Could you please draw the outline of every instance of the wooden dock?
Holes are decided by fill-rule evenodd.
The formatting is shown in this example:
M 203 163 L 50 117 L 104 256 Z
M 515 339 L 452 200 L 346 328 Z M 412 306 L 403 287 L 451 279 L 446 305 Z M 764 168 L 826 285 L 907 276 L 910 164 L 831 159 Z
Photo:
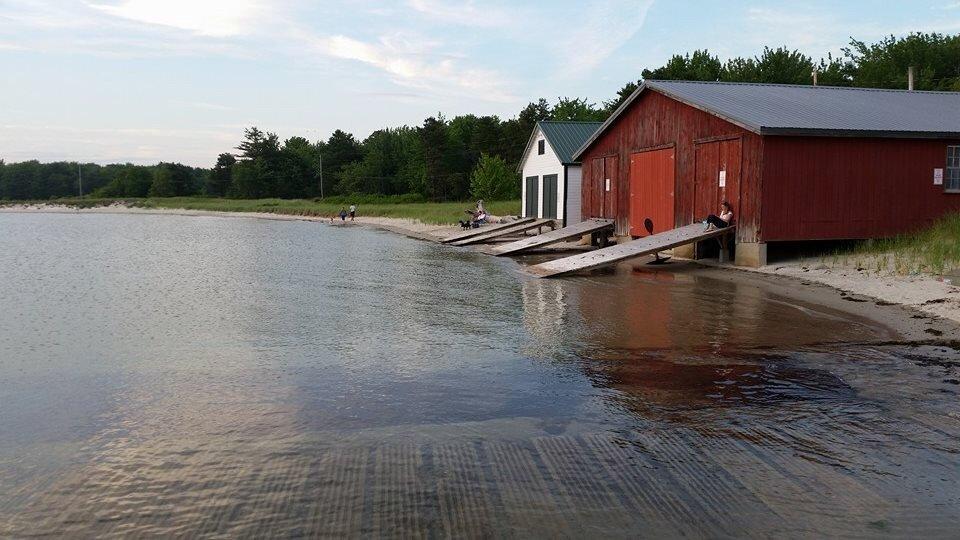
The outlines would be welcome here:
M 554 260 L 528 267 L 526 271 L 538 277 L 553 277 L 614 264 L 628 259 L 651 254 L 683 245 L 729 234 L 735 230 L 735 226 L 705 232 L 702 224 L 696 223 L 606 248 Z
M 520 224 L 534 221 L 537 218 L 529 217 L 525 217 L 508 223 L 494 224 L 483 226 L 456 234 L 450 236 L 440 241 L 442 243 L 450 243 L 481 235 L 493 231 L 500 230 Z
M 509 226 L 505 227 L 500 227 L 493 229 L 489 229 L 482 234 L 473 236 L 459 240 L 448 242 L 450 245 L 463 246 L 491 241 L 495 240 L 501 237 L 508 236 L 521 233 L 546 226 L 555 226 L 555 220 L 551 219 L 537 219 L 532 221 L 520 223 L 515 222 Z
M 593 218 L 565 227 L 535 236 L 518 240 L 492 248 L 489 253 L 499 256 L 519 253 L 527 250 L 539 248 L 554 244 L 573 238 L 600 231 L 609 228 L 613 229 L 614 220 Z

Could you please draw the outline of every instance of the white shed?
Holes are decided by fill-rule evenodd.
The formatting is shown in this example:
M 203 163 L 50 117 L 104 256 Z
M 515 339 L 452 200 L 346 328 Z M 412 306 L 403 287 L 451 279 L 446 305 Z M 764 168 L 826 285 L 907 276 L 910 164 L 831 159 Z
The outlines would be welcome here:
M 565 226 L 581 222 L 581 165 L 572 158 L 573 153 L 585 143 L 601 124 L 600 122 L 540 121 L 534 128 L 518 168 L 521 174 L 522 212 L 523 217 L 555 218 Z

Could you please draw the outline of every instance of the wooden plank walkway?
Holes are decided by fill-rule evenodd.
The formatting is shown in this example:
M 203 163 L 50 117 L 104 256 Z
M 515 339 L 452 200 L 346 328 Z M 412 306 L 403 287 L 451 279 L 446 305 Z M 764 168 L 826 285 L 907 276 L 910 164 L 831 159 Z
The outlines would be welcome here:
M 552 277 L 614 264 L 624 260 L 654 253 L 683 245 L 729 234 L 735 230 L 735 226 L 705 232 L 702 224 L 696 223 L 606 248 L 554 260 L 528 267 L 526 271 L 538 277 Z
M 449 243 L 473 237 L 493 231 L 503 229 L 523 223 L 528 223 L 533 221 L 537 218 L 527 217 L 507 223 L 483 226 L 450 236 L 441 240 L 441 243 Z
M 552 219 L 538 219 L 533 221 L 519 224 L 514 223 L 512 226 L 493 230 L 489 230 L 483 234 L 456 241 L 449 242 L 450 245 L 463 246 L 490 241 L 499 237 L 522 233 L 532 229 L 551 225 L 555 221 Z
M 499 256 L 518 253 L 531 249 L 543 247 L 594 232 L 613 227 L 613 220 L 594 218 L 535 236 L 519 240 L 491 248 L 490 253 Z

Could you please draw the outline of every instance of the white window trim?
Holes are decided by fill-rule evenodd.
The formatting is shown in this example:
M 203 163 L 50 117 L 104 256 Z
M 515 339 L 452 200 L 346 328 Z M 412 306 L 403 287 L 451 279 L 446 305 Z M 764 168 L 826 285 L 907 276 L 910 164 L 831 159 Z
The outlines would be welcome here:
M 946 158 L 947 159 L 944 170 L 943 189 L 944 193 L 960 193 L 960 185 L 953 187 L 950 186 L 951 178 L 951 171 L 956 171 L 955 173 L 958 179 L 960 179 L 960 145 L 947 145 Z M 951 166 L 951 157 L 953 157 L 955 166 Z

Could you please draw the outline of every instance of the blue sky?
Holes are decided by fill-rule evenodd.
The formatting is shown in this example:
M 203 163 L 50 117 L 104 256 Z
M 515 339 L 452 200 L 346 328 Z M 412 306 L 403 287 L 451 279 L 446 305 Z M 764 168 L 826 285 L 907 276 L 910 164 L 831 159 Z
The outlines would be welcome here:
M 537 97 L 579 96 L 597 102 L 610 98 L 626 81 L 637 79 L 643 68 L 660 66 L 671 54 L 705 47 L 722 57 L 754 55 L 765 45 L 794 47 L 817 58 L 840 50 L 852 36 L 869 41 L 913 31 L 960 32 L 960 0 L 820 2 L 615 0 L 502 2 L 431 0 L 400 0 L 391 2 L 272 0 L 0 0 L 0 156 L 9 162 L 29 159 L 151 163 L 163 160 L 208 166 L 239 142 L 244 127 L 253 125 L 287 136 L 302 135 L 316 141 L 340 127 L 362 138 L 382 126 L 417 125 L 429 114 L 495 114 L 508 118 Z

